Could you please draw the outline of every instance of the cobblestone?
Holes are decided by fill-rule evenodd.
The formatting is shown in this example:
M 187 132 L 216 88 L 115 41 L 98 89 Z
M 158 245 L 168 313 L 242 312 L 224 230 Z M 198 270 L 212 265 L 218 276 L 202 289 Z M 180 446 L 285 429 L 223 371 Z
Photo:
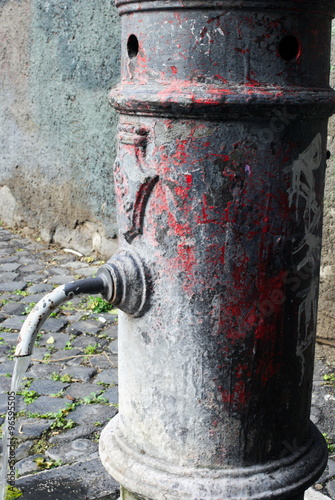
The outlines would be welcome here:
M 56 394 L 66 389 L 69 385 L 70 384 L 63 383 L 59 381 L 40 379 L 35 379 L 31 385 L 30 384 L 29 390 L 34 391 L 40 394 L 41 395 L 45 395 Z
M 333 480 L 329 482 L 327 486 L 327 491 L 329 494 L 331 498 L 335 498 L 335 480 Z
M 64 371 L 60 373 L 63 374 L 67 374 L 71 376 L 74 380 L 78 381 L 86 382 L 90 381 L 95 374 L 96 374 L 97 370 L 94 368 L 86 366 L 68 366 L 62 370 Z
M 63 318 L 48 318 L 43 325 L 41 329 L 42 332 L 59 332 L 68 324 L 68 320 Z
M 111 388 L 106 390 L 103 394 L 103 397 L 107 399 L 109 403 L 113 404 L 117 404 L 118 402 L 118 388 L 119 387 L 115 386 Z
M 34 454 L 36 455 L 29 456 L 17 462 L 16 466 L 17 470 L 19 476 L 29 474 L 39 470 L 39 467 L 37 463 L 36 464 L 36 459 L 40 458 L 44 459 L 46 458 L 44 455 L 40 454 Z
M 95 335 L 99 333 L 102 330 L 103 326 L 102 324 L 95 321 L 79 321 L 75 323 L 69 329 L 70 333 L 74 333 L 75 335 L 84 334 L 90 334 Z
M 88 425 L 93 424 L 97 422 L 104 424 L 116 415 L 117 409 L 108 405 L 102 404 L 90 404 L 88 405 L 83 405 L 77 408 L 71 412 L 71 419 L 78 424 L 84 425 Z
M 43 415 L 47 413 L 56 413 L 61 410 L 66 409 L 66 405 L 67 401 L 62 398 L 51 397 L 47 396 L 39 396 L 35 401 L 26 406 L 26 411 L 30 412 L 34 414 L 36 413 L 40 415 Z
M 110 369 L 106 370 L 102 371 L 104 372 L 99 373 L 97 377 L 95 378 L 95 382 L 98 383 L 116 384 L 118 381 L 118 374 L 116 369 Z
M 69 396 L 74 399 L 83 399 L 86 397 L 90 397 L 92 394 L 99 395 L 103 392 L 104 388 L 100 385 L 96 384 L 84 383 L 86 384 L 78 383 L 72 383 L 68 389 L 64 393 L 65 396 Z M 104 397 L 106 397 L 105 395 L 104 393 Z
M 31 449 L 34 443 L 32 440 L 28 440 L 24 442 L 21 442 L 20 446 L 19 444 L 15 451 L 15 459 L 19 461 L 29 456 L 30 452 Z
M 22 417 L 17 419 L 16 424 L 16 436 L 22 441 L 33 438 L 37 438 L 41 436 L 43 432 L 49 429 L 50 425 L 52 424 L 53 420 L 49 419 L 27 418 Z
M 11 380 L 10 378 L 1 376 L 3 377 L 0 377 L 0 393 L 3 393 L 10 390 Z
M 16 410 L 23 412 L 16 420 L 18 474 L 23 477 L 17 481 L 24 491 L 22 499 L 31 498 L 55 499 L 70 498 L 93 500 L 97 498 L 118 498 L 118 485 L 106 472 L 99 460 L 97 438 L 101 430 L 101 425 L 107 423 L 117 412 L 117 387 L 100 402 L 99 395 L 103 396 L 107 386 L 96 383 L 102 378 L 108 384 L 115 384 L 116 371 L 108 372 L 117 367 L 117 358 L 110 353 L 109 345 L 117 336 L 117 315 L 106 313 L 93 313 L 88 306 L 89 298 L 75 297 L 54 312 L 54 317 L 49 317 L 40 330 L 34 350 L 30 367 L 22 384 L 23 390 L 38 397 L 30 404 L 24 402 L 23 396 L 16 396 Z M 75 257 L 16 236 L 0 227 L 0 339 L 0 402 L 0 425 L 8 402 L 6 393 L 9 389 L 10 378 L 5 375 L 13 372 L 14 361 L 7 359 L 17 341 L 18 333 L 31 307 L 58 285 L 94 274 L 99 266 L 76 260 Z M 43 464 L 39 466 L 34 459 L 38 457 L 56 464 L 62 462 L 62 466 L 49 471 L 43 471 Z M 90 472 L 86 471 L 86 460 L 91 457 Z M 93 488 L 87 477 L 98 481 Z M 33 455 L 33 449 L 43 449 L 42 453 Z M 50 418 L 37 418 L 47 413 L 51 414 Z M 36 486 L 35 472 L 39 478 Z M 108 378 L 112 372 L 113 381 Z M 54 394 L 61 397 L 49 397 Z
M 27 283 L 25 282 L 19 281 L 21 282 L 14 282 L 0 283 L 0 292 L 5 292 L 22 291 L 27 287 Z
M 6 314 L 13 315 L 19 315 L 23 314 L 26 308 L 26 305 L 22 303 L 7 303 L 2 307 L 2 311 Z
M 93 424 L 89 425 L 79 425 L 71 429 L 66 432 L 60 433 L 54 433 L 49 439 L 49 444 L 67 443 L 71 442 L 76 439 L 83 438 L 88 438 L 92 436 L 97 430 L 97 426 Z
M 14 362 L 12 361 L 6 361 L 1 363 L 0 364 L 0 375 L 12 374 L 14 366 Z M 0 331 L 1 335 L 3 332 Z
M 53 290 L 54 287 L 52 285 L 42 284 L 37 284 L 28 288 L 27 291 L 31 294 L 47 293 Z
M 24 322 L 25 318 L 24 316 L 12 316 L 1 323 L 1 328 L 3 329 L 20 330 Z
M 92 456 L 94 453 L 98 451 L 98 444 L 88 439 L 80 438 L 65 444 L 59 445 L 52 448 L 46 451 L 46 455 L 53 460 L 57 461 L 61 461 L 65 463 L 72 463 L 84 459 L 88 456 Z

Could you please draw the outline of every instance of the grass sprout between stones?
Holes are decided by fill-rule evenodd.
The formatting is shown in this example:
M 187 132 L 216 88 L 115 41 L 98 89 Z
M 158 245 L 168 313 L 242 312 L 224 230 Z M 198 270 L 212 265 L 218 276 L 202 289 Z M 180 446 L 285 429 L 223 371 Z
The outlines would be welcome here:
M 22 313 L 23 315 L 28 314 L 30 313 L 36 304 L 36 302 L 32 302 L 28 304 L 25 308 L 23 313 Z
M 323 376 L 324 380 L 326 381 L 328 385 L 334 385 L 335 387 L 335 373 L 328 373 Z
M 108 404 L 108 400 L 101 395 L 97 396 L 96 393 L 91 393 L 91 395 L 83 398 L 83 402 L 86 404 L 97 404 L 101 403 L 104 404 Z
M 101 347 L 100 344 L 97 343 L 93 345 L 91 344 L 89 345 L 84 348 L 84 353 L 88 355 L 95 354 L 99 351 L 100 347 Z
M 39 396 L 39 394 L 35 391 L 34 390 L 30 391 L 27 389 L 23 389 L 25 390 L 18 391 L 17 394 L 23 396 L 24 402 L 28 404 L 30 404 L 34 402 Z
M 329 434 L 325 433 L 322 433 L 323 437 L 324 437 L 327 444 L 328 452 L 328 453 L 332 453 L 335 452 L 335 443 L 333 443 L 332 438 L 327 435 Z
M 56 381 L 60 381 L 64 383 L 70 383 L 73 381 L 73 377 L 68 374 L 61 375 L 55 372 L 53 372 L 50 377 L 52 380 Z
M 62 465 L 63 462 L 60 460 L 48 460 L 44 457 L 38 457 L 33 460 L 36 462 L 37 466 L 44 470 L 47 470 L 58 467 L 58 466 Z
M 5 500 L 15 500 L 23 495 L 23 492 L 17 488 L 12 486 L 9 487 L 7 484 L 6 489 L 6 491 Z
M 103 299 L 101 297 L 89 296 L 85 307 L 95 313 L 102 313 L 107 312 L 113 314 L 117 314 L 117 309 L 115 309 L 113 305 L 107 302 Z
M 30 418 L 53 419 L 55 419 L 50 426 L 50 429 L 55 430 L 55 429 L 60 430 L 70 429 L 78 425 L 72 420 L 66 418 L 69 413 L 74 409 L 75 409 L 78 403 L 73 403 L 67 407 L 69 408 L 59 410 L 58 412 L 51 412 L 43 414 L 29 413 L 25 414 Z
M 12 292 L 13 294 L 24 297 L 28 296 L 30 294 L 26 291 L 22 290 L 16 290 Z

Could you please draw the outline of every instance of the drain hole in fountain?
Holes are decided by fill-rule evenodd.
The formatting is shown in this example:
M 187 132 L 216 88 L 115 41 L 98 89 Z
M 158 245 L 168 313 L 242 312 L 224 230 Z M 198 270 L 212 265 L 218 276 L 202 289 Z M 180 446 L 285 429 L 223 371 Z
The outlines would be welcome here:
M 295 36 L 291 35 L 287 35 L 282 38 L 279 44 L 278 49 L 278 50 L 280 57 L 286 61 L 290 61 L 295 60 L 299 57 L 301 51 L 300 46 L 300 44 L 298 40 Z
M 137 37 L 133 34 L 129 36 L 127 44 L 127 50 L 129 58 L 133 58 L 137 56 L 139 49 L 139 45 Z

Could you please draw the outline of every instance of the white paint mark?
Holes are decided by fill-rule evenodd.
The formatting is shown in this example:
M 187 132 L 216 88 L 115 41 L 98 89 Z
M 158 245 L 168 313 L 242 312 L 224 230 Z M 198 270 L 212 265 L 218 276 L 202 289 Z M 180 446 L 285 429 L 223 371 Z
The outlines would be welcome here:
M 310 272 L 313 276 L 317 275 L 321 245 L 321 238 L 315 233 L 321 223 L 321 207 L 318 202 L 316 195 L 316 190 L 314 172 L 321 166 L 321 135 L 319 132 L 307 148 L 292 165 L 292 183 L 291 187 L 288 191 L 290 207 L 294 206 L 296 210 L 296 219 L 302 218 L 305 224 L 305 234 L 301 241 L 297 241 L 293 253 L 302 255 L 301 259 L 297 267 L 297 271 L 301 271 L 308 263 Z M 301 383 L 303 378 L 304 373 L 305 361 L 304 352 L 314 340 L 315 326 L 316 322 L 317 308 L 318 277 L 314 277 L 308 288 L 298 292 L 298 296 L 303 298 L 298 311 L 298 325 L 299 339 L 297 345 L 296 352 L 301 361 L 302 368 Z

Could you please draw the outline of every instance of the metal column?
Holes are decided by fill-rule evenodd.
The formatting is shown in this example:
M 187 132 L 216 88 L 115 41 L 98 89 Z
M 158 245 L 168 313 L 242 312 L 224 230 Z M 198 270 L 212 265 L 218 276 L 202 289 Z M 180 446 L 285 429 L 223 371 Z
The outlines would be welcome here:
M 111 103 L 121 112 L 115 173 L 121 248 L 139 255 L 146 268 L 150 298 L 138 318 L 120 312 L 119 341 L 119 413 L 104 430 L 100 443 L 101 460 L 112 476 L 122 484 L 122 499 L 182 500 L 225 499 L 301 500 L 305 489 L 322 473 L 328 454 L 322 437 L 309 419 L 312 384 L 322 226 L 322 212 L 328 116 L 335 110 L 334 92 L 329 88 L 330 31 L 335 1 L 265 0 L 119 0 L 117 4 L 122 18 L 122 82 L 111 92 Z

